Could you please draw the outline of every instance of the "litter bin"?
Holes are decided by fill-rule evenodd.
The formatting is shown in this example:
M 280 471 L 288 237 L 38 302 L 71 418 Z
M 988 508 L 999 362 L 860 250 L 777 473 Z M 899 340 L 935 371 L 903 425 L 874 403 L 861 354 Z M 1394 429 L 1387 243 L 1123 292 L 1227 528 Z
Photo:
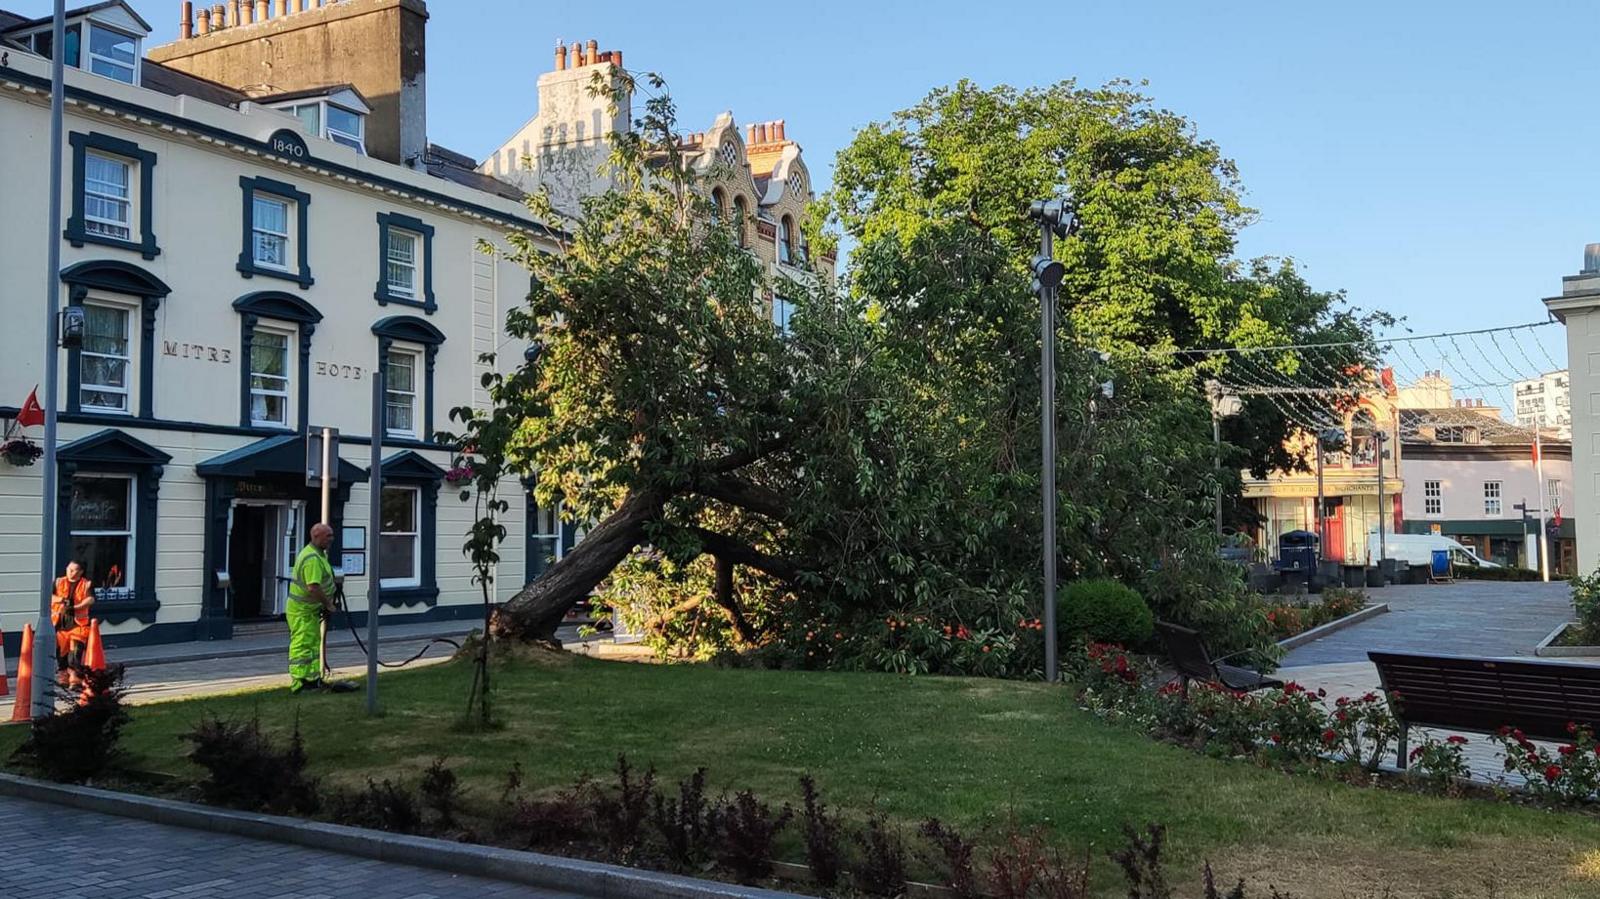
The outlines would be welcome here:
M 1285 533 L 1279 537 L 1278 557 L 1274 565 L 1278 572 L 1288 578 L 1304 579 L 1309 583 L 1311 577 L 1315 573 L 1320 559 L 1318 535 L 1309 531 L 1297 530 Z

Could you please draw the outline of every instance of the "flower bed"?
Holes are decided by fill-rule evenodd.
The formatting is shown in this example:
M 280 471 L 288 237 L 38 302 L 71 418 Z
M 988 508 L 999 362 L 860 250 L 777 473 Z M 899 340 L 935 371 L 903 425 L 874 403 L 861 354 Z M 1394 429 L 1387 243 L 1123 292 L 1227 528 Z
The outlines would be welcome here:
M 1319 600 L 1306 603 L 1279 601 L 1269 604 L 1265 614 L 1275 638 L 1281 641 L 1356 613 L 1367 607 L 1368 601 L 1364 592 L 1356 589 L 1330 587 L 1323 591 Z
M 1312 692 L 1291 681 L 1280 689 L 1245 694 L 1207 683 L 1192 683 L 1186 693 L 1175 680 L 1152 689 L 1154 667 L 1110 644 L 1088 645 L 1073 663 L 1081 705 L 1100 717 L 1143 730 L 1151 736 L 1213 756 L 1242 758 L 1337 776 L 1357 782 L 1370 782 L 1397 747 L 1399 725 L 1386 699 L 1375 692 L 1329 700 L 1324 690 Z M 1546 802 L 1587 803 L 1600 799 L 1600 748 L 1591 729 L 1569 723 L 1570 742 L 1551 750 L 1533 743 L 1513 727 L 1482 739 L 1496 747 L 1504 771 L 1523 781 L 1526 797 Z M 1393 781 L 1455 796 L 1474 789 L 1465 755 L 1470 738 L 1453 734 L 1442 740 L 1427 736 L 1408 753 L 1408 768 Z

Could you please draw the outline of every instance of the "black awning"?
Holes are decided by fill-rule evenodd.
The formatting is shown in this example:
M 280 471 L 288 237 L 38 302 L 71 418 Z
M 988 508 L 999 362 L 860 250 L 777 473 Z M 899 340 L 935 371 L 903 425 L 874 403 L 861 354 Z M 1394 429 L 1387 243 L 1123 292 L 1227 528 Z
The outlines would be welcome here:
M 263 439 L 207 460 L 196 466 L 197 473 L 204 478 L 238 479 L 243 480 L 267 477 L 292 477 L 304 479 L 306 471 L 306 440 L 299 435 L 286 434 Z M 368 474 L 360 467 L 342 458 L 339 462 L 338 481 L 343 484 L 368 482 Z

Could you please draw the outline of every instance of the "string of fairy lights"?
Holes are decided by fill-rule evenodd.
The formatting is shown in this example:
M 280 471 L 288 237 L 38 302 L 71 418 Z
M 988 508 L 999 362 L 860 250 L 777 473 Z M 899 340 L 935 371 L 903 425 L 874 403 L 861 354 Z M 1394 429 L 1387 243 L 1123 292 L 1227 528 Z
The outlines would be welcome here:
M 1344 426 L 1350 411 L 1363 395 L 1390 393 L 1398 395 L 1400 438 L 1436 438 L 1442 428 L 1473 427 L 1483 439 L 1533 440 L 1532 422 L 1518 424 L 1518 401 L 1543 396 L 1552 411 L 1557 398 L 1545 392 L 1543 377 L 1566 368 L 1549 346 L 1560 342 L 1562 331 L 1553 320 L 1506 326 L 1421 335 L 1403 334 L 1376 339 L 1378 366 L 1372 365 L 1372 345 L 1357 342 L 1182 350 L 1174 353 L 1211 373 L 1209 387 L 1215 394 L 1271 402 L 1290 423 L 1311 432 Z M 1527 394 L 1518 397 L 1519 384 Z

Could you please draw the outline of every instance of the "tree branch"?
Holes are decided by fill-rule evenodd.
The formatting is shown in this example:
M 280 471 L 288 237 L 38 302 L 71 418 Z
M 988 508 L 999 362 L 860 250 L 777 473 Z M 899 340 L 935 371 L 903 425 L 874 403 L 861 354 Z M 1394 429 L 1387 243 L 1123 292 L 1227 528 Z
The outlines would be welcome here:
M 758 636 L 746 618 L 737 596 L 734 584 L 734 562 L 726 556 L 718 555 L 715 559 L 716 574 L 715 583 L 715 599 L 728 613 L 731 625 L 742 642 L 751 645 L 755 644 Z
M 802 571 L 790 562 L 762 552 L 735 538 L 703 528 L 692 527 L 687 529 L 699 538 L 705 551 L 721 559 L 751 567 L 784 581 L 795 582 L 799 577 Z
M 776 491 L 732 477 L 699 478 L 692 491 L 702 496 L 723 502 L 780 521 L 786 520 L 792 512 L 783 496 Z
M 730 453 L 720 458 L 709 460 L 698 468 L 702 474 L 723 474 L 735 471 L 787 446 L 791 440 L 790 436 L 783 435 L 758 442 L 752 447 Z

